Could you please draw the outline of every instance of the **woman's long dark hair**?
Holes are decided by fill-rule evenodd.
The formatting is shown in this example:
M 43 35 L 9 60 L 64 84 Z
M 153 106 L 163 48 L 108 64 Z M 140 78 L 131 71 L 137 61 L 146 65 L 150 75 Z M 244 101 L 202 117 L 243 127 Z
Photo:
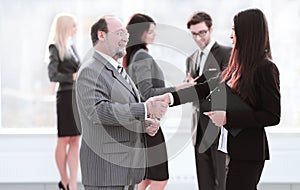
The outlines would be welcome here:
M 126 54 L 124 58 L 123 59 L 123 64 L 124 68 L 129 66 L 131 57 L 140 49 L 144 49 L 147 50 L 146 43 L 141 40 L 142 36 L 144 32 L 148 31 L 151 23 L 155 24 L 154 20 L 150 17 L 146 15 L 138 13 L 132 16 L 129 22 L 126 27 L 130 35 L 129 37 L 129 41 L 126 48 Z
M 225 82 L 231 79 L 231 85 L 232 89 L 238 93 L 244 100 L 252 105 L 256 105 L 255 89 L 254 82 L 255 73 L 259 65 L 265 57 L 272 59 L 267 22 L 263 12 L 258 9 L 249 9 L 244 11 L 243 11 L 234 16 L 234 30 L 236 38 L 227 69 L 222 72 L 222 77 Z

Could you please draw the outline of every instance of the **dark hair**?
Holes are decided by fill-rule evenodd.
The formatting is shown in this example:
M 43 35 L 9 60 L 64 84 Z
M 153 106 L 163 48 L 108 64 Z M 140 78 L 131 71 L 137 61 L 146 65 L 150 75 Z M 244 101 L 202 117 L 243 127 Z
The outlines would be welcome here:
M 108 31 L 107 23 L 105 19 L 106 18 L 100 18 L 96 23 L 92 25 L 91 30 L 91 38 L 93 45 L 94 46 L 95 46 L 99 39 L 98 38 L 98 31 L 104 31 L 106 34 Z
M 189 30 L 191 25 L 195 25 L 202 22 L 206 22 L 205 23 L 209 29 L 211 28 L 212 24 L 212 19 L 209 14 L 208 14 L 204 12 L 198 12 L 194 13 L 187 23 L 187 27 Z
M 146 15 L 138 13 L 132 16 L 126 27 L 130 35 L 129 37 L 129 41 L 127 45 L 126 52 L 127 53 L 124 58 L 123 65 L 125 67 L 129 66 L 131 57 L 140 49 L 144 49 L 147 50 L 146 43 L 141 40 L 142 36 L 146 30 L 147 31 L 148 31 L 151 23 L 155 24 L 154 20 L 150 17 Z
M 269 37 L 268 27 L 266 19 L 262 11 L 258 9 L 249 9 L 240 12 L 234 16 L 234 30 L 236 38 L 235 45 L 233 48 L 227 69 L 222 72 L 223 81 L 228 81 L 233 75 L 233 79 L 232 87 L 242 98 L 252 105 L 256 104 L 254 81 L 255 76 L 254 75 L 259 65 L 266 57 L 272 59 Z

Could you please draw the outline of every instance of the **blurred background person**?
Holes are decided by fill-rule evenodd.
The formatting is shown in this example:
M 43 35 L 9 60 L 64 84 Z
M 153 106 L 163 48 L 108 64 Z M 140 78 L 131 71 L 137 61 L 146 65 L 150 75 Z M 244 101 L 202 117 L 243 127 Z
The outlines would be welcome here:
M 79 148 L 80 132 L 76 124 L 72 104 L 73 83 L 76 78 L 76 73 L 79 67 L 80 61 L 72 40 L 76 33 L 77 29 L 75 16 L 65 13 L 57 14 L 53 21 L 51 31 L 49 37 L 49 42 L 48 46 L 49 50 L 49 56 L 48 75 L 51 82 L 59 83 L 56 95 L 57 126 L 58 134 L 57 144 L 55 153 L 55 157 L 60 176 L 60 182 L 58 183 L 59 189 L 66 190 L 64 189 L 77 190 L 77 178 L 79 158 Z
M 195 12 L 189 19 L 187 23 L 187 28 L 191 33 L 194 40 L 198 47 L 186 60 L 186 70 L 187 80 L 201 76 L 197 82 L 202 83 L 211 78 L 216 76 L 227 67 L 231 52 L 231 48 L 226 46 L 221 45 L 212 38 L 213 28 L 213 22 L 211 16 L 204 12 Z M 225 153 L 218 150 L 218 138 L 210 145 L 207 146 L 205 151 L 200 151 L 199 147 L 204 137 L 206 129 L 208 118 L 200 114 L 199 101 L 193 102 L 192 127 L 192 138 L 194 147 L 196 167 L 198 186 L 199 190 L 224 190 L 225 186 Z
M 123 60 L 123 64 L 128 74 L 133 80 L 141 94 L 142 102 L 153 96 L 160 95 L 194 85 L 195 84 L 192 79 L 189 83 L 185 83 L 176 87 L 165 87 L 164 76 L 162 70 L 149 53 L 148 50 L 147 45 L 153 43 L 155 39 L 155 27 L 156 25 L 153 19 L 147 15 L 138 13 L 132 16 L 127 26 L 127 29 L 130 35 L 126 50 L 127 54 Z M 147 153 L 147 168 L 145 178 L 138 186 L 138 190 L 144 190 L 148 187 L 149 190 L 163 190 L 166 185 L 169 178 L 168 167 L 168 158 L 164 136 L 161 128 L 160 128 L 155 136 L 146 135 Z

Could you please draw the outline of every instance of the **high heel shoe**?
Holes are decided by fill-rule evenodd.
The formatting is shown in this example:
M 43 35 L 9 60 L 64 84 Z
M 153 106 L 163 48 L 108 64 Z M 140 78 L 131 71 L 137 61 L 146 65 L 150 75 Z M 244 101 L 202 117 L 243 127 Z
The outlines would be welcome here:
M 69 188 L 68 185 L 66 189 L 61 181 L 58 183 L 59 190 L 69 190 Z

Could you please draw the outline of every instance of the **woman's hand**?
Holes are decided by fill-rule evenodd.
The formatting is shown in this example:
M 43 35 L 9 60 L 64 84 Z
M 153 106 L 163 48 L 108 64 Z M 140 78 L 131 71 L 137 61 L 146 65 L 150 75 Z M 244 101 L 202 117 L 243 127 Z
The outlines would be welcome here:
M 208 116 L 216 126 L 220 127 L 225 125 L 227 123 L 226 118 L 226 111 L 212 111 L 208 112 L 204 112 L 203 114 Z

